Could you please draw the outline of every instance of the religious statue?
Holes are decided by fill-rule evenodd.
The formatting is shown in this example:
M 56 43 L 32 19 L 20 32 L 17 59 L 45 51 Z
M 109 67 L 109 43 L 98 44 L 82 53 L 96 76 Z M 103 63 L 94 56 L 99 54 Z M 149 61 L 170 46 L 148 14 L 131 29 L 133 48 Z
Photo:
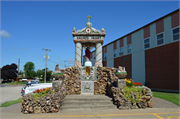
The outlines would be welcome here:
M 85 45 L 83 45 L 85 51 L 86 61 L 90 61 L 90 55 L 91 51 L 89 51 L 93 49 L 93 47 L 90 47 L 88 44 L 86 48 L 85 49 Z
M 56 64 L 55 71 L 59 71 L 59 64 Z

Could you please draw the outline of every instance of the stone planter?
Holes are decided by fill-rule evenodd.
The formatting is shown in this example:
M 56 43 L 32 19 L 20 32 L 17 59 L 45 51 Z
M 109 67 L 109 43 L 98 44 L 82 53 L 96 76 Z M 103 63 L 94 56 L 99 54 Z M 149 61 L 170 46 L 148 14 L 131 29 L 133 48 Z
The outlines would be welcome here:
M 127 72 L 126 74 L 124 73 L 116 73 L 116 75 L 119 79 L 123 79 L 127 76 Z

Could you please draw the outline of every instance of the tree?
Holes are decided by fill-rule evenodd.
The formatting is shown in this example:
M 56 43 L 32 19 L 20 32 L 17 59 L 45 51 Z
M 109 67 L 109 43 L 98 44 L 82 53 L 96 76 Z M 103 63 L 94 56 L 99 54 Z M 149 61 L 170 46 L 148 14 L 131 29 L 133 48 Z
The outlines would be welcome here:
M 35 69 L 34 63 L 32 62 L 27 62 L 24 66 L 25 75 L 29 77 L 33 77 L 33 76 L 35 73 L 34 69 Z
M 5 80 L 14 79 L 14 81 L 17 77 L 18 72 L 17 69 L 17 65 L 13 63 L 10 65 L 6 65 L 1 68 L 1 78 Z
M 51 78 L 53 77 L 51 76 L 53 71 L 52 71 L 47 68 L 46 69 L 46 81 L 50 81 L 50 77 Z M 42 69 L 43 75 L 43 80 L 44 78 L 45 69 L 46 68 Z
M 38 70 L 36 71 L 36 75 L 38 78 L 42 78 L 41 75 L 43 75 L 43 71 L 42 70 Z

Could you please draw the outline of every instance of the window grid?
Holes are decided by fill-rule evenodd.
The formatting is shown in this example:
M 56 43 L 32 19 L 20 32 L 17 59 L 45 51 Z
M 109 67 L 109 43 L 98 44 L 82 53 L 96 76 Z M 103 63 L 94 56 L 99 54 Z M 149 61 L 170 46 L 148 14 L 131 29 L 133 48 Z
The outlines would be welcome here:
M 144 49 L 150 48 L 150 38 L 146 38 L 145 40 L 144 38 Z
M 175 28 L 172 30 L 173 36 L 173 41 L 175 41 L 179 40 L 179 27 Z
M 123 54 L 123 48 L 120 48 L 120 50 L 119 55 L 122 56 Z
M 127 53 L 130 54 L 131 52 L 131 45 L 128 45 L 127 48 Z
M 114 53 L 114 57 L 116 57 L 116 51 L 115 49 L 113 55 Z
M 161 34 L 157 34 L 157 45 L 158 45 L 164 44 L 164 33 L 159 33 Z
M 107 58 L 107 55 L 105 53 L 104 55 L 104 60 L 108 59 Z

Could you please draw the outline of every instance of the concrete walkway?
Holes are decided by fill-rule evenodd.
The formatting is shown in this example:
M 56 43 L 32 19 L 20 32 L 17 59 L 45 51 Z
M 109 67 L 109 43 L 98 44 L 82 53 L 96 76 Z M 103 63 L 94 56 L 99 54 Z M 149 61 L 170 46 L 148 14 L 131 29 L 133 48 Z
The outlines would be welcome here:
M 23 118 L 30 119 L 43 119 L 41 118 L 50 119 L 54 119 L 58 118 L 65 119 L 104 119 L 120 119 L 118 118 L 125 119 L 176 119 L 180 118 L 179 113 L 180 115 L 180 108 L 152 108 L 140 109 L 122 110 L 115 109 L 107 110 L 97 110 L 74 112 L 60 112 L 56 113 L 40 114 L 22 114 L 21 111 L 21 103 L 17 103 L 19 104 L 12 105 L 8 107 L 6 107 L 0 108 L 1 116 L 0 118 L 3 119 L 25 119 Z

